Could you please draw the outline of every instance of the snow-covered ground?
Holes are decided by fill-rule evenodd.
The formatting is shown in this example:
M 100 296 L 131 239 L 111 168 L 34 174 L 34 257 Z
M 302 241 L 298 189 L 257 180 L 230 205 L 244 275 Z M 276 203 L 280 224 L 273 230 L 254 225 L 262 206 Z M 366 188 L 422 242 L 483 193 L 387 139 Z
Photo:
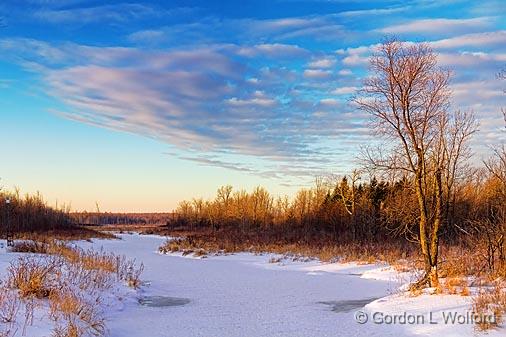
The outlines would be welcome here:
M 135 259 L 145 265 L 142 278 L 145 282 L 139 291 L 124 289 L 113 295 L 118 299 L 109 302 L 106 315 L 110 337 L 170 337 L 201 336 L 210 337 L 241 336 L 249 337 L 262 336 L 430 336 L 437 333 L 441 336 L 476 336 L 473 324 L 444 324 L 444 314 L 450 315 L 455 312 L 464 313 L 470 308 L 470 297 L 430 295 L 410 297 L 397 290 L 410 279 L 408 274 L 399 274 L 387 266 L 331 263 L 326 264 L 315 261 L 297 262 L 286 260 L 276 263 L 269 263 L 272 257 L 280 257 L 270 254 L 257 255 L 246 253 L 223 256 L 212 256 L 202 259 L 175 254 L 161 255 L 156 250 L 165 241 L 163 237 L 122 234 L 120 240 L 99 240 L 78 243 L 84 248 L 100 248 Z M 190 300 L 180 302 L 184 305 L 162 307 L 151 307 L 139 304 L 139 297 L 164 296 Z M 47 317 L 37 311 L 33 328 L 28 329 L 26 336 L 42 337 L 47 329 Z M 0 266 L 3 271 L 16 254 L 1 253 Z M 424 324 L 402 324 L 404 314 L 405 320 L 426 318 Z M 487 336 L 505 336 L 506 329 L 491 331 Z M 363 324 L 357 323 L 365 317 L 368 321 Z M 394 324 L 387 324 L 394 319 L 398 321 Z

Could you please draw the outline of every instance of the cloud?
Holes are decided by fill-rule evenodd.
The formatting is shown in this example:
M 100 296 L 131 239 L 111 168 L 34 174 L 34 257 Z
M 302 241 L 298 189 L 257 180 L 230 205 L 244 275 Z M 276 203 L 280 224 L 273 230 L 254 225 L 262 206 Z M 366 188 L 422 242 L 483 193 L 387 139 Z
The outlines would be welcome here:
M 279 35 L 278 38 L 282 40 L 310 37 L 314 38 L 315 40 L 330 41 L 336 39 L 343 39 L 352 37 L 353 33 L 346 29 L 345 26 L 339 24 L 326 23 L 319 25 L 313 26 L 284 33 Z
M 306 69 L 304 72 L 304 76 L 305 78 L 314 79 L 322 79 L 327 78 L 331 76 L 332 72 L 328 70 L 312 69 Z
M 414 20 L 406 23 L 394 25 L 378 29 L 379 32 L 389 34 L 418 33 L 442 33 L 446 34 L 464 31 L 470 29 L 482 28 L 490 26 L 495 18 L 487 17 L 476 17 L 478 18 L 462 19 L 456 19 L 438 18 Z
M 354 66 L 359 65 L 363 65 L 367 64 L 369 60 L 369 56 L 362 56 L 359 54 L 353 54 L 355 53 L 349 55 L 344 58 L 343 57 L 342 63 L 345 65 Z
M 349 76 L 353 74 L 353 72 L 349 69 L 343 69 L 339 71 L 338 74 L 344 76 Z
M 491 65 L 497 69 L 500 69 L 501 63 L 506 62 L 506 53 L 497 53 L 475 52 L 465 52 L 442 52 L 437 54 L 438 62 L 441 66 L 446 66 L 453 69 L 460 68 L 463 66 L 467 66 L 478 65 L 483 69 L 483 67 Z
M 322 20 L 320 18 L 298 17 L 288 17 L 290 18 L 270 19 L 263 20 L 247 19 L 242 21 L 249 29 L 254 31 L 257 33 L 265 33 L 278 32 L 295 31 L 312 27 L 323 24 Z
M 321 15 L 319 16 L 310 16 L 286 18 L 261 20 L 259 19 L 252 19 L 232 20 L 228 22 L 234 26 L 243 28 L 247 35 L 254 37 L 268 37 L 278 40 L 287 40 L 301 38 L 311 37 L 318 40 L 330 40 L 345 36 L 348 31 L 344 26 L 336 22 L 334 18 L 330 15 Z
M 344 65 L 349 66 L 357 66 L 362 67 L 368 63 L 369 58 L 371 54 L 380 44 L 373 44 L 373 45 L 354 47 L 343 49 L 338 49 L 335 53 L 342 57 L 341 61 Z
M 456 109 L 475 111 L 479 124 L 479 132 L 477 136 L 472 139 L 473 145 L 477 155 L 482 156 L 487 153 L 490 145 L 496 145 L 499 140 L 504 136 L 504 121 L 500 109 L 504 104 L 505 95 L 503 91 L 504 85 L 501 81 L 493 79 L 492 75 L 488 78 L 482 75 L 482 78 L 475 77 L 475 79 L 456 82 L 451 85 L 453 95 L 454 107 Z
M 214 157 L 204 156 L 197 156 L 193 157 L 185 155 L 179 157 L 186 160 L 195 162 L 205 166 L 218 167 L 240 172 L 247 172 L 249 173 L 254 171 L 250 168 L 246 167 L 243 164 L 235 162 L 228 162 L 221 160 L 215 159 Z
M 310 69 L 304 72 L 267 62 L 265 67 L 250 67 L 251 54 L 245 54 L 243 50 L 260 50 L 257 58 L 269 51 L 273 57 L 280 57 L 280 50 L 291 51 L 290 46 L 274 45 L 235 46 L 231 44 L 202 46 L 198 48 L 163 50 L 144 50 L 121 47 L 97 47 L 74 44 L 54 44 L 28 39 L 0 40 L 0 50 L 22 64 L 27 60 L 38 60 L 40 69 L 27 69 L 40 73 L 44 90 L 68 107 L 57 112 L 59 116 L 96 126 L 147 136 L 169 144 L 183 154 L 194 154 L 202 164 L 234 169 L 246 158 L 240 170 L 264 176 L 277 177 L 278 165 L 300 162 L 301 166 L 307 165 L 306 177 L 316 173 L 308 164 L 320 162 L 319 170 L 330 169 L 334 157 L 320 145 L 320 137 L 335 136 L 344 124 L 338 113 L 323 119 L 313 112 L 338 107 L 334 99 L 322 99 L 318 106 L 287 87 L 288 83 L 301 83 L 306 76 L 314 77 L 331 76 L 331 71 Z M 313 90 L 315 95 L 331 91 L 326 87 L 304 88 L 305 94 Z M 285 176 L 302 175 L 303 169 L 285 171 Z M 201 160 L 204 153 L 207 159 Z
M 333 94 L 340 95 L 352 94 L 356 92 L 359 88 L 358 87 L 346 86 L 344 87 L 342 87 L 334 89 L 331 93 Z
M 258 44 L 262 43 L 268 45 L 305 40 L 310 41 L 332 41 L 336 39 L 352 39 L 356 34 L 337 22 L 337 18 L 330 15 L 278 18 L 280 19 L 236 18 L 225 18 L 213 16 L 202 17 L 197 21 L 184 22 L 158 28 L 154 30 L 142 30 L 130 34 L 128 39 L 139 44 L 150 40 L 152 34 L 156 35 L 157 41 L 176 41 L 180 44 L 209 43 L 230 43 L 241 44 L 245 41 L 254 41 Z
M 33 16 L 38 19 L 41 20 L 54 23 L 60 23 L 73 22 L 86 23 L 100 21 L 121 21 L 132 20 L 155 15 L 161 15 L 162 13 L 148 6 L 139 4 L 129 3 L 123 3 L 125 4 L 103 5 L 92 7 L 80 7 L 69 9 L 41 9 L 34 11 Z
M 456 48 L 474 46 L 472 47 L 495 46 L 502 46 L 506 45 L 506 31 L 501 30 L 499 31 L 495 31 L 489 32 L 468 34 L 456 36 L 451 38 L 444 39 L 430 42 L 431 46 L 435 48 L 442 49 L 449 49 Z
M 485 144 L 492 144 L 500 138 L 499 134 L 501 122 L 500 106 L 504 106 L 504 93 L 500 81 L 495 80 L 495 74 L 506 65 L 506 52 L 504 48 L 504 31 L 496 31 L 488 32 L 456 35 L 450 38 L 440 40 L 428 41 L 430 45 L 436 49 L 438 64 L 443 67 L 452 70 L 453 75 L 451 87 L 453 93 L 452 100 L 452 109 L 471 110 L 475 112 L 480 123 L 479 135 L 473 138 L 473 147 L 476 153 L 482 155 L 488 151 Z M 367 65 L 368 59 L 378 45 L 373 44 L 337 50 L 336 54 L 339 62 L 352 67 L 355 73 L 363 75 Z M 354 86 L 344 85 L 328 92 L 336 94 L 351 94 Z
M 355 19 L 359 17 L 365 16 L 369 16 L 388 15 L 395 13 L 404 12 L 413 7 L 409 6 L 400 6 L 402 7 L 382 8 L 374 8 L 370 9 L 356 10 L 344 11 L 337 14 L 337 16 L 342 17 L 347 17 Z
M 499 19 L 483 15 L 469 19 L 427 18 L 427 13 L 413 12 L 422 3 L 417 0 L 399 8 L 377 3 L 350 7 L 365 9 L 323 15 L 315 14 L 275 18 L 232 18 L 207 12 L 197 18 L 172 16 L 166 20 L 171 11 L 133 3 L 91 6 L 86 1 L 74 0 L 71 7 L 61 1 L 32 0 L 40 3 L 29 13 L 37 16 L 38 22 L 62 24 L 108 22 L 101 27 L 121 36 L 111 42 L 107 33 L 98 46 L 58 41 L 62 36 L 53 36 L 45 41 L 23 38 L 0 39 L 0 58 L 19 64 L 40 76 L 40 87 L 64 105 L 57 113 L 66 118 L 93 125 L 150 137 L 165 143 L 183 158 L 197 163 L 269 177 L 279 177 L 280 170 L 287 177 L 308 177 L 319 172 L 333 170 L 335 162 L 349 162 L 350 155 L 368 138 L 368 129 L 363 126 L 367 116 L 352 111 L 344 96 L 354 94 L 366 74 L 368 59 L 384 33 L 414 33 L 425 38 L 440 53 L 439 64 L 453 69 L 456 75 L 454 83 L 455 106 L 478 111 L 487 125 L 494 125 L 487 117 L 501 96 L 494 93 L 495 87 L 484 84 L 486 76 L 492 77 L 506 60 L 504 51 L 505 31 L 488 31 Z M 439 6 L 439 2 L 423 0 L 423 6 Z M 388 27 L 377 28 L 387 20 Z
M 308 65 L 309 68 L 331 68 L 336 62 L 336 60 L 332 58 L 328 57 L 322 57 L 324 58 L 320 58 L 312 60 Z
M 264 93 L 260 91 L 256 91 L 251 97 L 244 99 L 240 99 L 236 97 L 231 98 L 226 101 L 229 105 L 237 107 L 246 107 L 244 106 L 252 107 L 256 106 L 261 107 L 272 107 L 277 104 L 276 100 L 268 97 Z
M 298 57 L 308 55 L 309 53 L 308 51 L 295 45 L 291 45 L 283 44 L 275 43 L 277 44 L 260 44 L 249 47 L 241 47 L 237 49 L 237 54 L 241 56 L 252 57 L 262 56 L 273 57 Z
M 166 36 L 165 32 L 161 30 L 141 30 L 143 31 L 139 31 L 129 34 L 127 39 L 133 42 L 151 43 L 160 42 L 165 40 Z
M 337 99 L 331 98 L 324 98 L 326 99 L 321 99 L 319 103 L 324 106 L 333 107 L 341 106 L 343 102 Z

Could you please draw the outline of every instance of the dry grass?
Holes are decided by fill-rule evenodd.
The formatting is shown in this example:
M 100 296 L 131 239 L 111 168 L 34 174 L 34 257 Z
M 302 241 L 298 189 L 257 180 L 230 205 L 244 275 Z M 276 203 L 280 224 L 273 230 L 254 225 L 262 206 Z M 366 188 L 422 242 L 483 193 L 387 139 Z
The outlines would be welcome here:
M 39 241 L 25 240 L 21 241 L 15 241 L 13 246 L 10 249 L 11 252 L 27 253 L 31 253 L 46 254 L 47 252 L 47 243 Z
M 5 323 L 10 323 L 14 322 L 16 316 L 19 310 L 21 305 L 19 297 L 8 289 L 3 287 L 0 290 L 0 322 Z
M 439 285 L 435 289 L 435 294 L 444 294 L 466 296 L 470 296 L 469 281 L 467 277 L 463 276 L 455 276 L 451 277 L 440 279 Z
M 26 241 L 16 242 L 11 251 L 19 252 L 45 254 L 58 257 L 68 262 L 67 268 L 73 273 L 76 279 L 88 278 L 86 271 L 94 271 L 98 272 L 92 277 L 96 280 L 104 279 L 112 275 L 116 275 L 117 279 L 125 282 L 131 287 L 136 288 L 140 286 L 140 276 L 143 270 L 143 265 L 136 266 L 135 261 L 126 259 L 124 256 L 118 256 L 112 253 L 108 253 L 102 250 L 98 251 L 92 250 L 84 250 L 77 247 L 72 247 L 60 241 L 53 240 L 46 242 Z M 25 270 L 18 270 L 19 273 L 25 274 Z
M 3 327 L 2 331 L 1 329 L 0 332 L 0 337 L 12 337 L 16 336 L 17 330 L 11 327 Z
M 17 289 L 21 298 L 35 297 L 38 298 L 44 298 L 48 297 L 52 290 L 56 290 L 58 286 L 61 264 L 60 260 L 50 256 L 23 256 L 12 262 L 7 269 L 7 285 L 12 288 Z
M 365 263 L 386 262 L 399 266 L 399 261 L 410 260 L 418 260 L 416 248 L 392 243 L 377 243 L 369 242 L 338 244 L 318 240 L 313 242 L 294 242 L 279 240 L 266 236 L 258 235 L 254 233 L 228 232 L 210 232 L 194 232 L 172 233 L 175 237 L 183 234 L 183 237 L 168 240 L 158 249 L 162 253 L 180 252 L 184 255 L 191 254 L 197 255 L 218 254 L 223 254 L 246 251 L 256 253 L 270 252 L 293 257 L 318 258 L 322 261 L 338 261 L 343 262 L 356 261 Z
M 41 242 L 49 242 L 53 240 L 69 241 L 74 240 L 90 240 L 95 238 L 102 239 L 117 239 L 117 237 L 110 233 L 101 230 L 103 228 L 99 228 L 77 227 L 78 226 L 67 229 L 63 229 L 44 231 L 17 232 L 13 234 L 13 238 L 17 240 L 23 240 Z
M 37 253 L 33 255 L 21 256 L 9 265 L 6 284 L 10 289 L 17 290 L 19 298 L 26 303 L 24 332 L 28 323 L 33 321 L 33 306 L 28 304 L 33 304 L 33 298 L 44 299 L 48 300 L 50 317 L 55 321 L 54 337 L 72 337 L 103 336 L 106 331 L 105 322 L 99 309 L 103 292 L 110 288 L 117 282 L 123 282 L 130 287 L 137 288 L 141 285 L 140 276 L 143 270 L 143 265 L 137 266 L 134 260 L 103 251 L 86 250 L 71 246 L 60 241 L 50 240 L 44 242 L 37 242 L 25 241 L 16 243 L 13 250 L 18 252 Z M 19 305 L 10 308 L 4 303 L 19 303 L 14 301 L 3 301 L 12 293 L 7 290 L 3 293 L 0 287 L 0 321 L 8 321 L 16 316 Z
M 444 257 L 440 260 L 440 269 L 442 277 L 451 278 L 467 276 L 473 276 L 481 279 L 480 281 L 486 280 L 490 281 L 498 278 L 506 278 L 506 265 L 498 265 L 496 269 L 490 270 L 485 257 L 486 253 L 485 252 L 486 248 L 479 245 L 475 245 L 472 247 L 467 247 L 465 244 L 460 246 L 442 246 L 440 256 Z
M 98 227 L 96 226 L 87 226 L 83 227 L 94 231 L 98 229 L 103 232 L 111 232 L 126 233 L 130 233 L 135 232 L 143 234 L 153 234 L 161 230 L 166 227 L 163 225 L 141 224 L 120 224 L 116 225 L 102 225 Z
M 77 337 L 86 336 L 101 336 L 105 335 L 106 331 L 105 321 L 101 314 L 99 307 L 100 297 L 93 300 L 86 299 L 82 296 L 77 295 L 75 291 L 66 288 L 66 290 L 54 293 L 49 297 L 50 307 L 50 316 L 54 321 L 58 323 L 53 332 L 53 336 L 58 337 L 68 337 L 73 336 Z
M 482 319 L 476 321 L 476 325 L 479 330 L 486 330 L 497 327 L 499 325 L 503 322 L 503 317 L 506 313 L 506 292 L 503 286 L 499 283 L 490 289 L 482 290 L 478 295 L 473 298 L 473 311 L 476 316 Z

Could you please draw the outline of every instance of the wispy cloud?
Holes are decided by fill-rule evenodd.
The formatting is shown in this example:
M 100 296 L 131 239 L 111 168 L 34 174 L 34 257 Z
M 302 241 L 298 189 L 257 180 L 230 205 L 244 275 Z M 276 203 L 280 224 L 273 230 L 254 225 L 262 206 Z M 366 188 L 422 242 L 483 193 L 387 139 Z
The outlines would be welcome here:
M 309 69 L 303 72 L 282 67 L 250 68 L 247 60 L 254 56 L 243 51 L 254 50 L 256 56 L 267 53 L 271 57 L 291 59 L 293 50 L 299 54 L 301 49 L 295 46 L 275 45 L 243 46 L 225 45 L 207 46 L 189 50 L 144 51 L 134 48 L 95 47 L 73 44 L 57 46 L 34 40 L 0 40 L 0 49 L 23 51 L 18 58 L 39 59 L 44 70 L 40 71 L 48 93 L 66 104 L 69 109 L 58 113 L 65 117 L 99 126 L 148 136 L 170 144 L 180 150 L 211 155 L 204 164 L 232 168 L 235 156 L 250 156 L 267 162 L 266 166 L 298 161 L 307 163 L 323 160 L 322 170 L 332 162 L 331 157 L 316 147 L 318 138 L 335 133 L 343 123 L 336 114 L 331 118 L 323 119 L 312 113 L 318 109 L 335 109 L 337 102 L 334 98 L 323 99 L 318 106 L 312 106 L 285 86 L 292 80 L 299 83 L 304 77 L 320 78 L 332 75 L 329 70 Z M 265 169 L 243 164 L 241 171 L 267 175 Z M 301 170 L 285 172 L 288 177 L 292 174 L 302 175 Z M 221 153 L 228 153 L 231 159 L 223 161 Z M 327 89 L 317 88 L 315 94 L 324 93 Z M 314 170 L 307 169 L 307 175 L 314 174 Z
M 212 16 L 205 17 L 196 22 L 182 23 L 161 27 L 157 29 L 142 30 L 129 34 L 128 39 L 133 42 L 140 43 L 145 43 L 153 40 L 158 41 L 178 41 L 185 44 L 200 43 L 206 42 L 213 43 L 231 42 L 241 44 L 245 41 L 261 41 L 266 44 L 271 44 L 291 42 L 298 39 L 310 39 L 328 41 L 336 39 L 352 39 L 355 33 L 339 23 L 337 18 L 331 15 L 325 16 L 308 16 L 276 19 L 234 18 L 223 19 Z M 231 37 L 230 32 L 235 32 Z M 208 34 L 211 30 L 214 34 Z
M 165 32 L 162 30 L 155 30 L 149 29 L 151 30 L 143 30 L 132 33 L 128 35 L 128 39 L 132 42 L 139 43 L 157 43 L 162 42 L 165 40 L 166 36 Z
M 495 74 L 506 64 L 506 53 L 504 41 L 505 37 L 504 31 L 498 31 L 456 35 L 450 38 L 440 40 L 428 41 L 428 44 L 434 48 L 438 56 L 438 62 L 440 66 L 450 69 L 454 75 L 451 86 L 453 92 L 452 103 L 452 109 L 473 110 L 478 115 L 480 122 L 480 132 L 482 136 L 474 138 L 474 146 L 482 153 L 487 153 L 486 144 L 492 144 L 499 136 L 501 115 L 499 109 L 504 103 L 505 97 L 500 83 L 495 78 Z M 350 66 L 356 69 L 365 69 L 368 63 L 368 59 L 378 46 L 377 44 L 356 47 L 337 50 L 336 54 L 339 59 L 338 65 Z M 339 95 L 352 94 L 356 87 L 348 86 L 335 88 L 332 93 Z
M 410 6 L 398 6 L 400 7 L 378 8 L 356 10 L 344 11 L 337 14 L 337 16 L 342 17 L 347 17 L 355 19 L 360 17 L 367 16 L 389 15 L 390 14 L 404 12 L 412 7 Z
M 237 50 L 237 54 L 241 56 L 252 57 L 262 56 L 275 57 L 294 57 L 308 55 L 309 53 L 308 51 L 295 45 L 291 45 L 275 43 L 276 44 L 260 44 L 246 47 L 242 47 Z
M 389 34 L 418 33 L 440 33 L 444 34 L 453 33 L 464 32 L 471 29 L 490 27 L 495 19 L 494 17 L 477 17 L 479 18 L 462 19 L 458 19 L 436 18 L 415 20 L 378 29 L 379 32 Z
M 495 46 L 502 46 L 506 45 L 506 30 L 499 30 L 501 31 L 496 31 L 480 33 L 468 34 L 461 35 L 445 39 L 434 41 L 430 43 L 434 48 L 443 49 L 447 49 L 463 47 L 467 47 L 474 46 L 472 47 Z
M 497 71 L 506 61 L 506 36 L 499 13 L 475 11 L 439 1 L 415 0 L 407 2 L 377 1 L 366 3 L 347 3 L 345 12 L 336 6 L 340 1 L 324 1 L 317 5 L 335 8 L 327 11 L 282 2 L 287 10 L 273 18 L 266 15 L 220 15 L 208 9 L 175 8 L 169 4 L 143 4 L 120 2 L 98 5 L 79 0 L 30 0 L 29 10 L 23 18 L 48 27 L 85 24 L 96 32 L 107 29 L 107 34 L 99 34 L 96 43 L 73 38 L 67 31 L 62 36 L 41 38 L 21 38 L 22 34 L 0 40 L 0 57 L 40 76 L 40 88 L 63 104 L 55 114 L 95 126 L 137 134 L 163 141 L 182 158 L 196 163 L 268 177 L 281 178 L 292 181 L 335 169 L 335 163 L 350 164 L 358 145 L 370 139 L 364 123 L 367 117 L 356 112 L 348 102 L 349 96 L 356 92 L 366 74 L 369 57 L 385 34 L 397 34 L 411 41 L 426 41 L 440 53 L 440 64 L 453 70 L 456 75 L 453 84 L 455 108 L 476 109 L 483 123 L 484 134 L 493 135 L 494 107 L 504 98 L 498 84 L 489 84 Z M 16 12 L 10 22 L 22 14 Z M 41 36 L 31 32 L 24 36 Z
M 77 22 L 81 23 L 85 23 L 97 21 L 123 21 L 142 18 L 147 16 L 162 15 L 162 14 L 151 7 L 140 4 L 127 4 L 102 5 L 93 7 L 83 7 L 68 9 L 41 9 L 34 11 L 33 16 L 37 19 L 55 23 Z

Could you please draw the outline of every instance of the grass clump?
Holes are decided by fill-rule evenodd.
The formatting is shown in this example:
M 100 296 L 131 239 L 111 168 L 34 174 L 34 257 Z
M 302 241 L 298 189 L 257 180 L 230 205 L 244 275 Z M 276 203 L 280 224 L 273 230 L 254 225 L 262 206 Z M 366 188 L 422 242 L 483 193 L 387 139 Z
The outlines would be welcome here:
M 135 260 L 130 260 L 125 257 L 102 251 L 86 250 L 54 240 L 43 242 L 17 242 L 12 251 L 37 254 L 22 256 L 11 262 L 8 268 L 5 293 L 0 287 L 0 322 L 6 322 L 15 319 L 19 305 L 14 308 L 6 305 L 9 294 L 16 292 L 15 297 L 27 303 L 26 307 L 36 299 L 48 304 L 49 316 L 55 323 L 52 337 L 80 337 L 103 336 L 106 332 L 105 320 L 100 309 L 103 294 L 117 282 L 122 282 L 128 286 L 134 288 L 140 287 L 141 281 L 140 277 L 143 270 L 143 265 L 137 266 Z M 27 314 L 27 321 L 33 321 L 33 305 L 31 314 Z
M 12 288 L 17 289 L 21 298 L 35 297 L 38 298 L 46 298 L 53 290 L 57 289 L 60 275 L 61 261 L 49 256 L 24 256 L 10 263 L 7 272 L 7 285 Z
M 499 283 L 490 288 L 480 291 L 480 293 L 473 298 L 473 312 L 476 317 L 475 321 L 477 329 L 482 331 L 497 327 L 499 325 L 503 322 L 504 318 L 503 317 L 506 313 L 506 292 L 502 286 Z
M 105 321 L 99 308 L 100 298 L 96 298 L 95 300 L 91 300 L 79 295 L 74 291 L 70 289 L 54 293 L 49 297 L 50 309 L 50 317 L 57 323 L 53 333 L 53 337 L 70 337 L 93 336 L 102 336 L 106 334 L 106 328 Z

